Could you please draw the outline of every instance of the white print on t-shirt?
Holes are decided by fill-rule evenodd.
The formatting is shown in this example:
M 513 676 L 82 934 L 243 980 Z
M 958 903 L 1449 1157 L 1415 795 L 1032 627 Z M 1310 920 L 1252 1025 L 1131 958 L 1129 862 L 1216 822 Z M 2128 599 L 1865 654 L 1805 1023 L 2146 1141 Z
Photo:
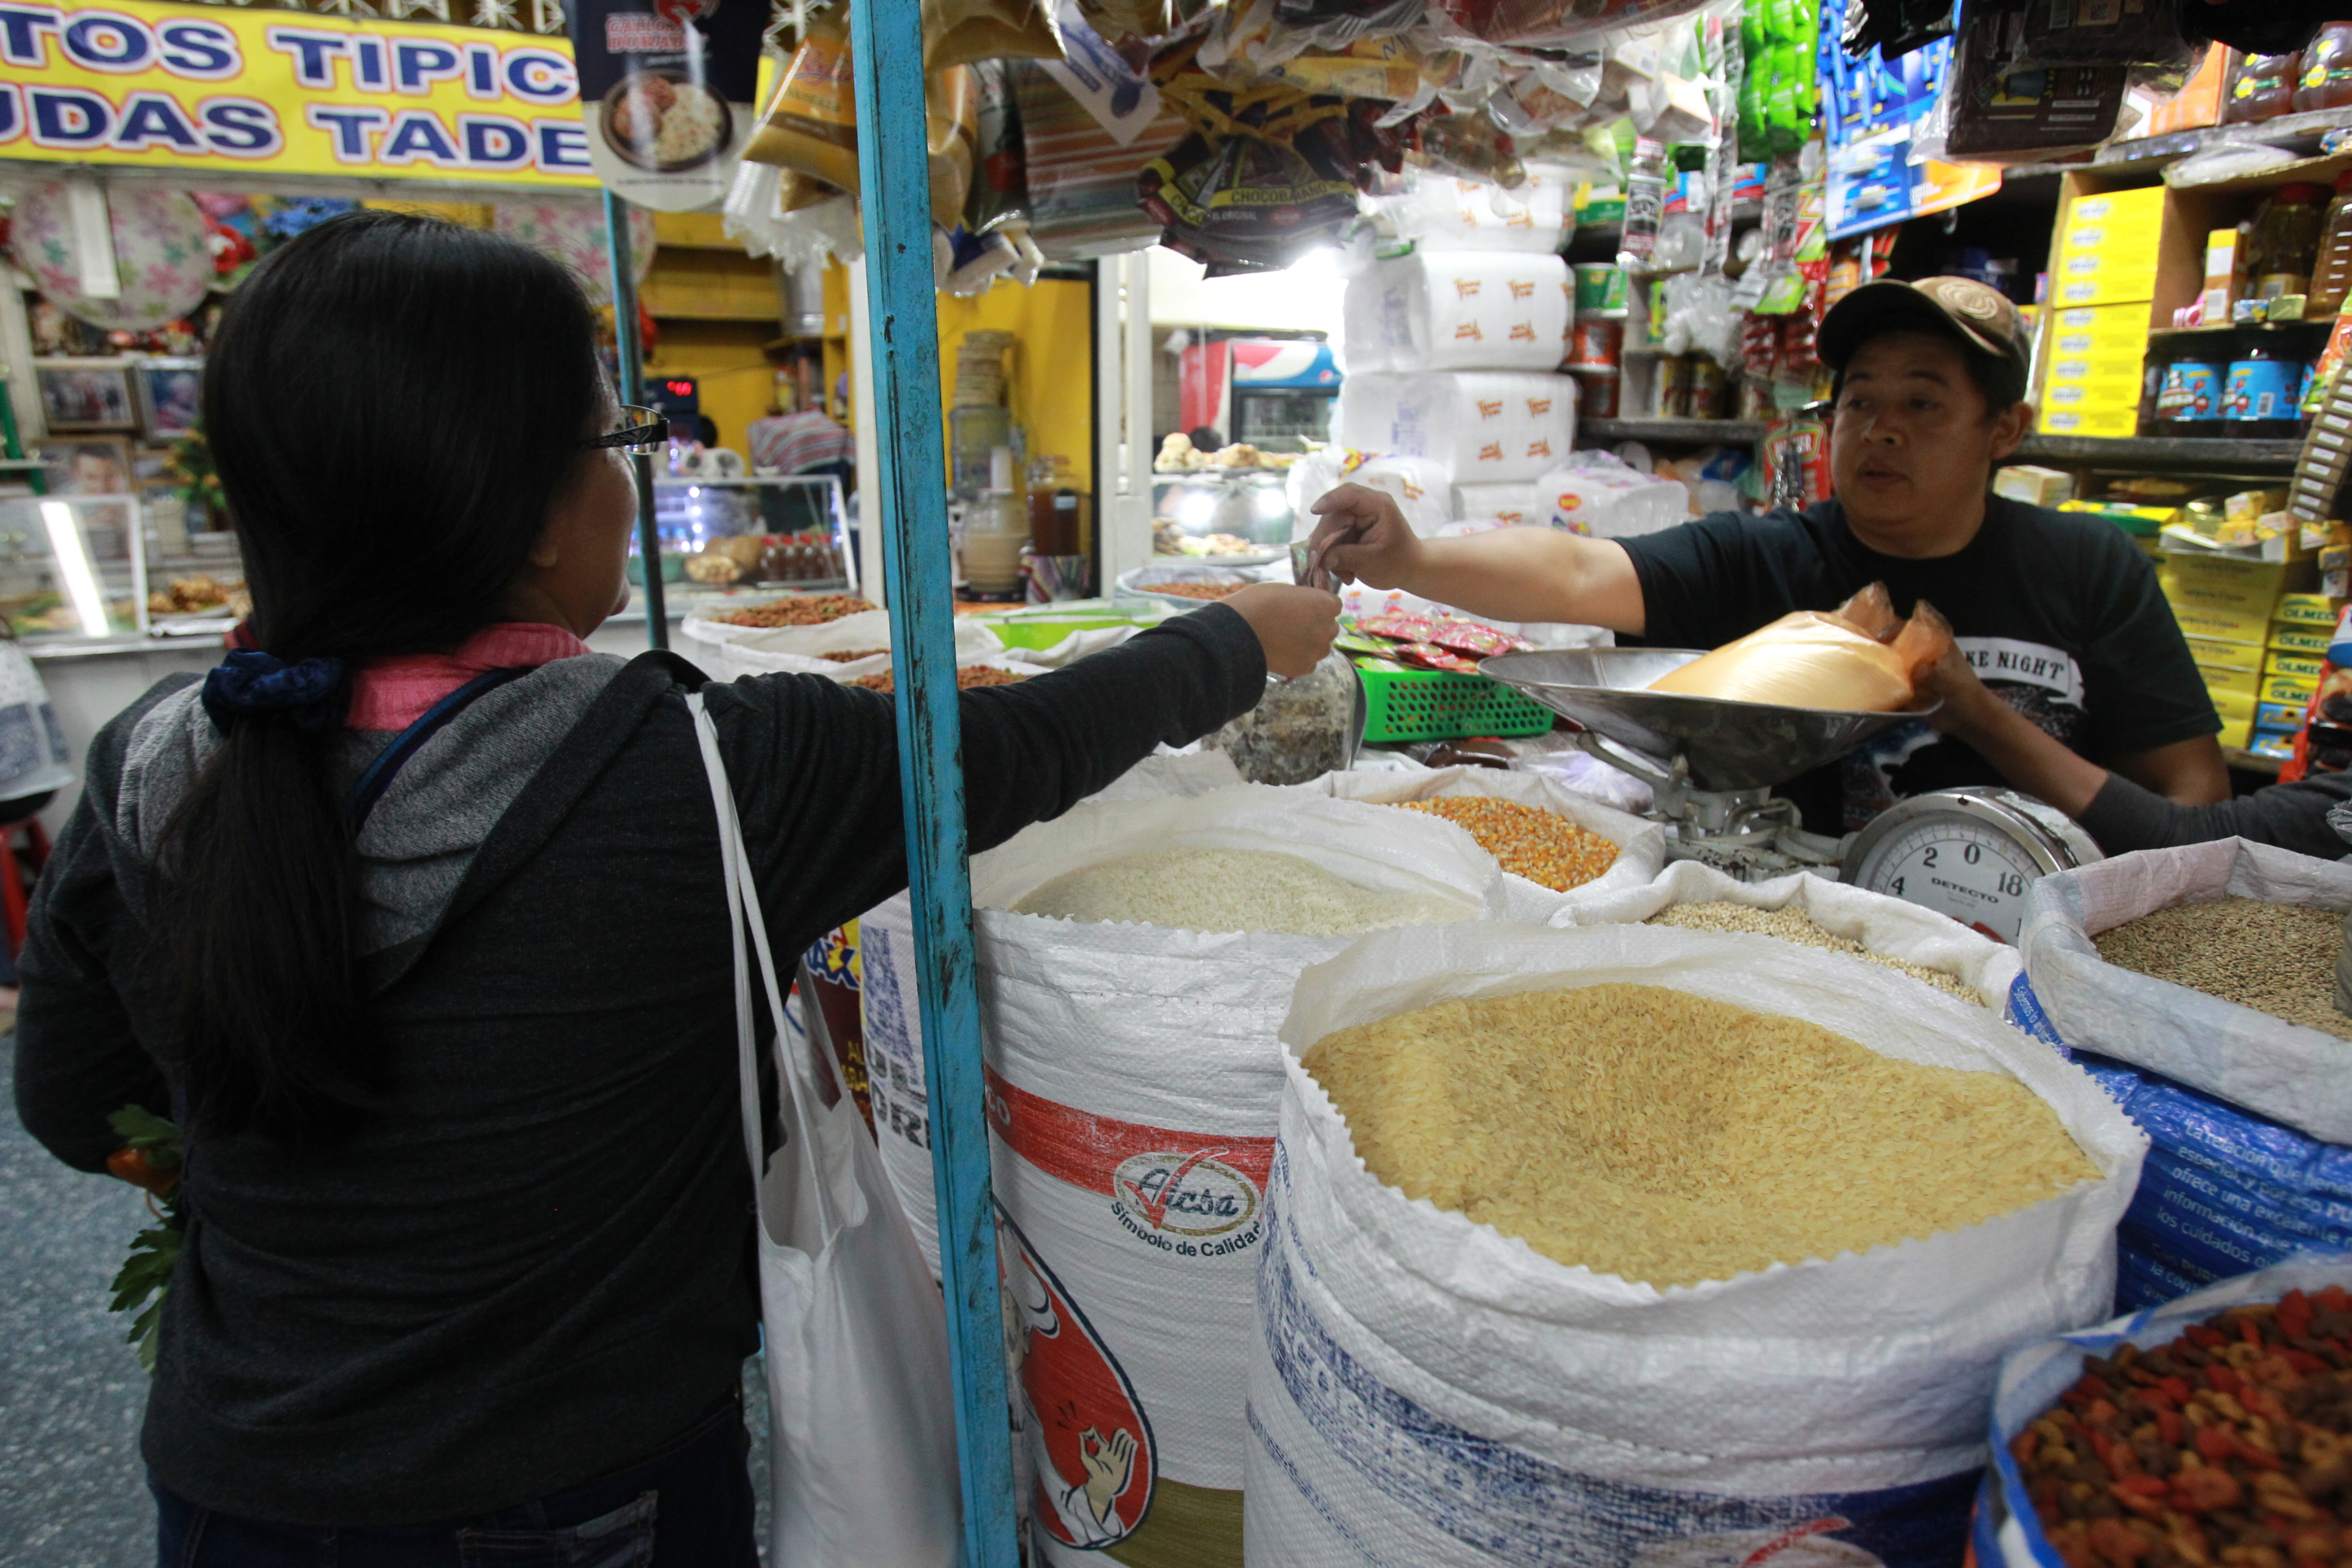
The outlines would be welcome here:
M 2083 700 L 2083 677 L 2079 664 L 2064 651 L 2042 645 L 2010 638 L 1961 637 L 1954 640 L 1979 678 L 1989 684 L 2008 682 L 2035 686 L 2047 689 L 2057 702 L 2080 708 Z

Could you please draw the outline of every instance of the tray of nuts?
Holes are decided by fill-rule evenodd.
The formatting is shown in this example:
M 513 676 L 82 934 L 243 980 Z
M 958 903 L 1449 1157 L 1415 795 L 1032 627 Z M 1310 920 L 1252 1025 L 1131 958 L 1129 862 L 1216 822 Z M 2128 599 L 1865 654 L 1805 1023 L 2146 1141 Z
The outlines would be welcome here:
M 1994 1407 L 1994 1464 L 2000 1496 L 1982 1499 L 1977 1542 L 1980 1568 L 2315 1568 L 2352 1562 L 2352 1259 L 2314 1258 L 2234 1279 L 2149 1312 L 2013 1354 L 2004 1365 Z

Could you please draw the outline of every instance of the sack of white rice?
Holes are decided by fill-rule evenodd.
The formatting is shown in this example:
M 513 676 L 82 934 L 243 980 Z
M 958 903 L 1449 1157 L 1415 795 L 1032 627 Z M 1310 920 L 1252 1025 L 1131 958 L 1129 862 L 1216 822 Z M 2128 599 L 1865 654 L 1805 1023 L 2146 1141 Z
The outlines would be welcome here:
M 2010 1348 L 2101 1318 L 2113 1285 L 2115 1223 L 2137 1177 L 2145 1141 L 2080 1071 L 1978 1006 L 1800 946 L 1759 964 L 1750 940 L 1617 924 L 1561 931 L 1488 923 L 1370 935 L 1304 975 L 1282 1032 L 1286 1067 L 1251 1384 L 1246 1560 L 1264 1568 L 1372 1564 L 1697 1568 L 1958 1563 L 1995 1365 Z M 1318 1070 L 1356 1106 L 1345 1114 Z
M 1758 883 L 1742 882 L 1697 861 L 1676 861 L 1646 884 L 1577 901 L 1551 920 L 1555 926 L 1646 923 L 1728 933 L 1746 932 L 1851 954 L 1905 973 L 1956 994 L 1966 994 L 2032 1034 L 2034 1014 L 2015 949 L 1923 907 L 1801 871 Z
M 903 892 L 874 909 L 855 923 L 857 978 L 876 1138 L 884 1167 L 918 1237 L 928 1266 L 938 1279 L 936 1191 L 931 1160 L 922 1029 L 917 991 L 911 903 Z M 1243 783 L 1227 756 L 1214 752 L 1169 752 L 1147 758 L 1092 797 L 1092 803 L 1202 795 Z
M 2143 1068 L 2333 1143 L 2352 1143 L 2352 1021 L 2333 1011 L 2334 963 L 2343 912 L 2352 909 L 2352 866 L 2235 839 L 2131 853 L 2040 879 L 2030 889 L 2019 945 L 2033 990 L 2067 1046 Z
M 1087 804 L 974 859 L 972 871 L 997 1201 L 1007 1220 L 1001 1254 L 1034 1539 L 1049 1564 L 1095 1564 L 1097 1550 L 1133 1563 L 1236 1564 L 1240 1562 L 1246 1366 L 1282 1064 L 1276 1034 L 1300 972 L 1376 925 L 1470 919 L 1492 913 L 1501 881 L 1494 862 L 1434 817 L 1245 784 L 1191 798 Z
M 1645 887 L 1657 877 L 1664 863 L 1664 831 L 1658 825 L 1609 807 L 1543 774 L 1474 766 L 1458 766 L 1427 771 L 1332 773 L 1315 782 L 1336 798 L 1428 810 L 1455 823 L 1497 858 L 1505 873 L 1503 919 L 1535 923 L 1549 921 L 1566 909 Z

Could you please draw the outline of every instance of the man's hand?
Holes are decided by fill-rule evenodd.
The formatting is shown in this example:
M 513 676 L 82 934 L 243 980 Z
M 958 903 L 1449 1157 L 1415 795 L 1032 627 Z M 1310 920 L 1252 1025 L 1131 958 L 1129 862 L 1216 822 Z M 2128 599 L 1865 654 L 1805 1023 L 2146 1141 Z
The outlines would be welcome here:
M 1394 500 L 1383 492 L 1356 484 L 1342 484 L 1315 501 L 1309 509 L 1321 519 L 1311 538 L 1311 549 L 1318 563 L 1336 573 L 1344 581 L 1361 581 L 1375 588 L 1410 588 L 1422 565 L 1423 549 Z
M 1982 682 L 1962 651 L 1956 646 L 1947 647 L 1938 662 L 1918 680 L 1916 697 L 1941 699 L 1941 707 L 1927 720 L 1935 730 L 1968 741 L 1996 718 L 1992 709 L 2013 711 Z
M 1339 630 L 1337 618 L 1342 606 L 1337 596 L 1318 589 L 1267 583 L 1249 585 L 1220 601 L 1241 615 L 1258 637 L 1270 673 L 1293 679 L 1309 672 L 1328 654 Z

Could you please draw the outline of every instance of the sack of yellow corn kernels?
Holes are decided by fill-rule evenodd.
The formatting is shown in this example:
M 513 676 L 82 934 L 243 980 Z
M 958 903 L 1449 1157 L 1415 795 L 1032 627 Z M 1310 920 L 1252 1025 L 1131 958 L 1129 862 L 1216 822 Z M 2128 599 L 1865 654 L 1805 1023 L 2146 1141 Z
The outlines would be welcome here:
M 1554 920 L 1566 909 L 1643 888 L 1658 876 L 1665 859 L 1663 827 L 1571 791 L 1548 775 L 1476 766 L 1456 766 L 1423 772 L 1348 771 L 1329 773 L 1304 787 L 1347 800 L 1412 808 L 1452 821 L 1496 860 L 1505 873 L 1502 919 L 1539 923 Z

